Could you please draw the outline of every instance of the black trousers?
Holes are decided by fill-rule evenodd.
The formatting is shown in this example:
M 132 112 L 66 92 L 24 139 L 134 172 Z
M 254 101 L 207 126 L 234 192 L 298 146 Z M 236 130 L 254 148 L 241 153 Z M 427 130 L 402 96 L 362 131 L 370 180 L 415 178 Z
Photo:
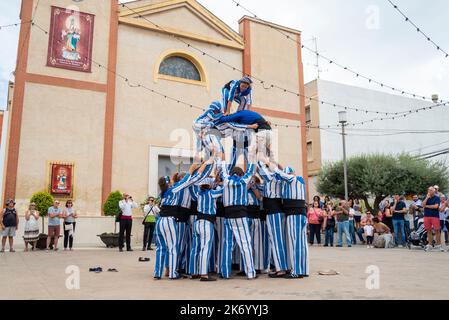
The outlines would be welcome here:
M 67 249 L 68 246 L 71 249 L 73 246 L 73 235 L 71 236 L 69 236 L 69 232 L 65 227 L 66 225 L 71 224 L 73 225 L 73 232 L 75 232 L 75 230 L 76 222 L 70 223 L 66 223 L 66 222 L 63 224 L 64 228 L 64 249 Z
M 309 224 L 309 231 L 310 233 L 309 238 L 309 242 L 312 246 L 314 243 L 314 238 L 316 237 L 318 245 L 319 244 L 321 244 L 321 224 Z
M 156 223 L 154 222 L 146 222 L 144 225 L 143 247 L 144 250 L 148 250 L 151 246 L 152 241 L 155 227 Z
M 121 219 L 123 220 L 120 220 L 119 237 L 119 248 L 123 250 L 124 244 L 125 232 L 126 234 L 126 246 L 127 250 L 131 250 L 131 236 L 132 224 L 132 220 L 125 219 Z

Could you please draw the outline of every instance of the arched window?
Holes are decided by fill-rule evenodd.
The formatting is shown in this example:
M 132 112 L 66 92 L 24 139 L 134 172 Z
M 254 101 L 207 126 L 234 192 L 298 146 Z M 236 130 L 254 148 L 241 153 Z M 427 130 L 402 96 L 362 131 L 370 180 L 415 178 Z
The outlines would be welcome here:
M 165 58 L 161 63 L 159 67 L 159 74 L 169 76 L 191 80 L 198 81 L 202 81 L 200 72 L 193 62 L 186 58 L 185 57 L 173 55 Z
M 156 83 L 160 79 L 179 82 L 187 84 L 203 86 L 209 90 L 208 78 L 202 63 L 193 55 L 190 52 L 177 50 L 170 50 L 163 53 L 155 64 L 154 75 L 154 80 Z

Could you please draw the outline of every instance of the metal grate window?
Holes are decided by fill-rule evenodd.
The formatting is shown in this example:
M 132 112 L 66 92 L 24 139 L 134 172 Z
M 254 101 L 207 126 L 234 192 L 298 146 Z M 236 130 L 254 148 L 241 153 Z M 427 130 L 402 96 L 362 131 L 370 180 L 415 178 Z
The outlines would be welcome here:
M 185 58 L 178 56 L 172 56 L 163 60 L 159 68 L 159 74 L 175 77 L 191 80 L 202 81 L 200 73 L 196 67 L 192 62 Z

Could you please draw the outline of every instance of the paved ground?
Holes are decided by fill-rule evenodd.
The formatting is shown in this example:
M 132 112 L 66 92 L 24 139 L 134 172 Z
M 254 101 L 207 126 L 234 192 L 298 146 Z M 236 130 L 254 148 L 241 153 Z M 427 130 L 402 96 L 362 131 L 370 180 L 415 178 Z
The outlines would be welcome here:
M 449 253 L 426 253 L 420 250 L 396 249 L 367 249 L 363 245 L 352 248 L 332 248 L 314 247 L 310 249 L 311 265 L 311 277 L 302 280 L 270 279 L 265 275 L 254 281 L 248 281 L 243 278 L 207 283 L 189 280 L 173 281 L 166 280 L 154 281 L 152 275 L 154 265 L 153 250 L 151 263 L 138 262 L 138 257 L 142 255 L 141 251 L 119 253 L 114 249 L 91 248 L 81 249 L 71 252 L 21 252 L 0 254 L 0 300 L 5 299 L 236 299 L 240 300 L 247 299 L 447 299 L 449 280 Z M 70 290 L 66 289 L 66 280 L 70 275 L 65 273 L 67 267 L 72 265 L 80 268 L 80 290 Z M 378 266 L 380 273 L 380 289 L 370 290 L 366 288 L 366 280 L 369 275 L 365 269 L 372 265 Z M 341 274 L 334 276 L 326 276 L 316 275 L 319 270 L 336 269 Z M 104 272 L 99 274 L 89 273 L 88 269 L 93 266 L 103 266 Z M 112 267 L 118 269 L 118 273 L 105 272 Z

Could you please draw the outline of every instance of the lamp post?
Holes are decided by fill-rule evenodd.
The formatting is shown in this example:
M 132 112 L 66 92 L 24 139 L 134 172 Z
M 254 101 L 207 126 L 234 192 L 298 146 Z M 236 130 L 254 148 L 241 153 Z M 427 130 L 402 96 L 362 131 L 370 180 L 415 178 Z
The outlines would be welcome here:
M 347 123 L 347 113 L 346 111 L 342 111 L 338 113 L 339 119 L 339 123 L 341 124 L 342 128 L 342 133 L 343 151 L 343 155 L 344 175 L 344 180 L 345 196 L 345 200 L 347 201 L 349 197 L 348 192 L 348 186 L 347 169 L 346 150 L 345 131 L 345 127 Z

